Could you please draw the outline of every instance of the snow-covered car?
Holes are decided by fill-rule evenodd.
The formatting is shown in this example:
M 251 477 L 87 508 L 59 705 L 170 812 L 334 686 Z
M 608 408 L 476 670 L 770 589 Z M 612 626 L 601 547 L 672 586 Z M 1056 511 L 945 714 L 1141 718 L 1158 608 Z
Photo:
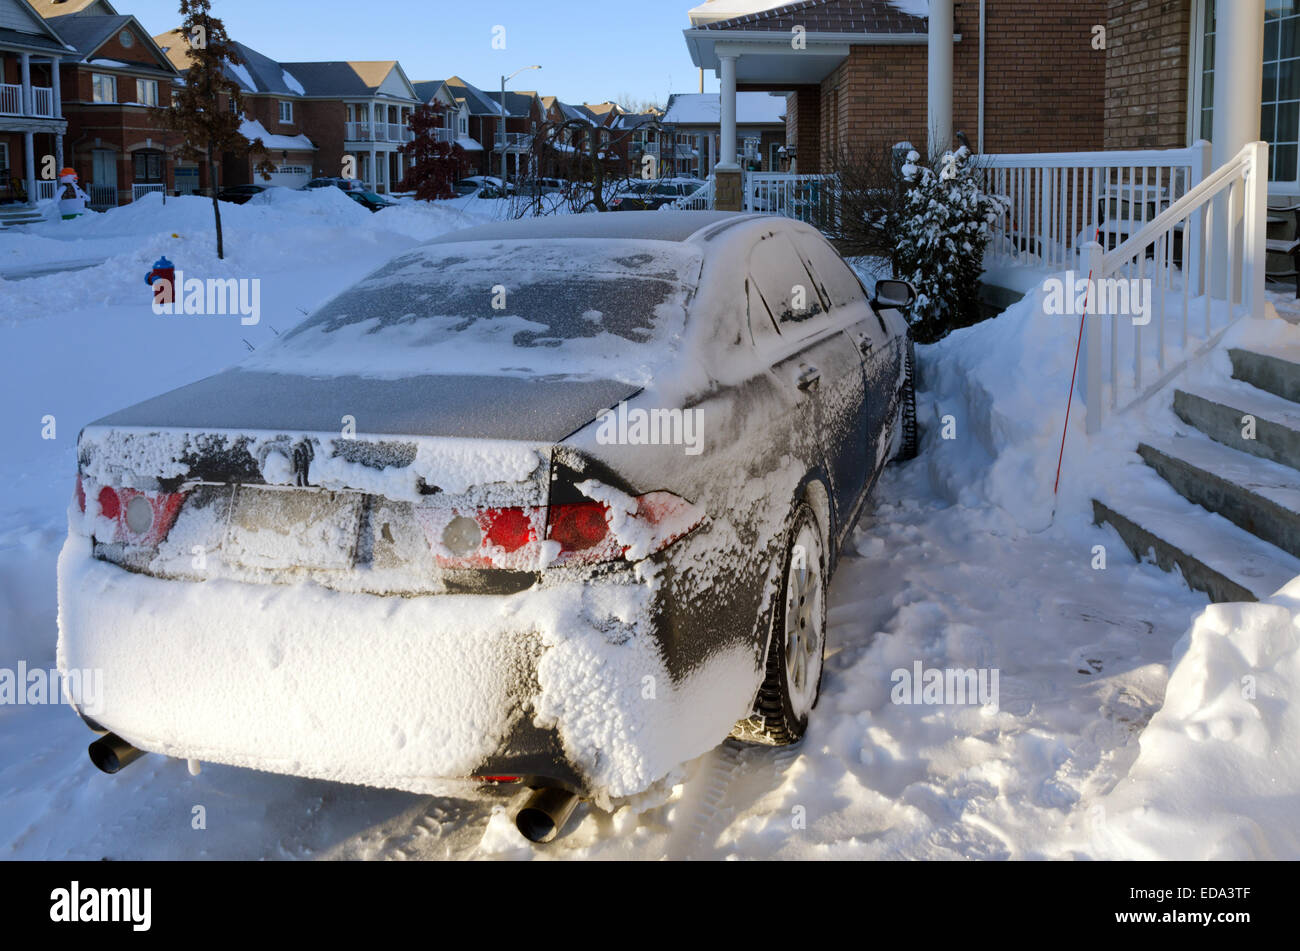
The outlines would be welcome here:
M 532 787 L 518 825 L 535 840 L 555 835 L 579 795 L 605 806 L 674 781 L 680 766 L 728 737 L 787 745 L 803 735 L 822 680 L 827 581 L 883 464 L 915 447 L 911 350 L 904 316 L 874 303 L 852 271 L 815 229 L 789 219 L 714 212 L 637 212 L 606 216 L 559 216 L 503 222 L 446 235 L 396 257 L 233 368 L 96 420 L 79 434 L 77 486 L 59 569 L 59 667 L 103 671 L 98 710 L 79 712 L 104 736 L 90 747 L 97 765 L 112 772 L 144 751 L 303 776 L 423 792 L 446 792 L 458 782 Z M 895 283 L 882 298 L 892 308 L 909 304 L 908 286 Z

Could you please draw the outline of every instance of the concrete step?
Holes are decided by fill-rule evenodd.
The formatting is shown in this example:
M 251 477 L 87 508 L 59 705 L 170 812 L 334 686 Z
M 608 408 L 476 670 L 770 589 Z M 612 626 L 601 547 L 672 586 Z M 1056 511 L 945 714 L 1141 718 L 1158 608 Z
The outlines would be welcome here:
M 1300 347 L 1281 347 L 1266 354 L 1242 348 L 1229 348 L 1229 355 L 1232 361 L 1233 377 L 1287 400 L 1300 403 Z
M 1253 386 L 1240 384 L 1228 386 L 1200 385 L 1174 391 L 1174 410 L 1181 419 L 1216 441 L 1234 449 L 1300 470 L 1300 405 Z M 1255 439 L 1245 439 L 1243 417 L 1249 415 L 1255 419 Z
M 1185 500 L 1151 470 L 1141 466 L 1138 476 L 1125 477 L 1121 491 L 1109 490 L 1093 502 L 1095 523 L 1111 525 L 1137 559 L 1152 557 L 1157 565 L 1167 571 L 1177 567 L 1190 588 L 1203 591 L 1215 602 L 1264 600 L 1300 574 L 1300 560 L 1248 533 L 1223 518 Z
M 16 205 L 14 206 L 0 207 L 0 228 L 12 227 L 41 222 L 45 220 L 44 215 L 35 209 L 24 205 Z
M 1155 438 L 1139 445 L 1138 452 L 1145 462 L 1186 499 L 1224 517 L 1239 527 L 1295 556 L 1300 556 L 1300 474 L 1288 467 L 1232 449 L 1201 436 Z

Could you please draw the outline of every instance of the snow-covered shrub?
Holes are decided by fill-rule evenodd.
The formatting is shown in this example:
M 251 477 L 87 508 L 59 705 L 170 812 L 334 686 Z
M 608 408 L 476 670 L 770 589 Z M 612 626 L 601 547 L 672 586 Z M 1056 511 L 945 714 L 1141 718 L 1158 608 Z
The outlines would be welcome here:
M 923 165 L 917 152 L 910 151 L 900 173 L 907 185 L 894 230 L 897 238 L 892 257 L 896 277 L 912 282 L 918 294 L 912 313 L 913 334 L 919 341 L 928 342 L 940 339 L 952 330 L 979 321 L 978 290 L 984 252 L 991 236 L 991 229 L 1001 210 L 1001 199 L 983 192 L 976 177 L 976 161 L 967 148 L 945 153 L 934 169 Z

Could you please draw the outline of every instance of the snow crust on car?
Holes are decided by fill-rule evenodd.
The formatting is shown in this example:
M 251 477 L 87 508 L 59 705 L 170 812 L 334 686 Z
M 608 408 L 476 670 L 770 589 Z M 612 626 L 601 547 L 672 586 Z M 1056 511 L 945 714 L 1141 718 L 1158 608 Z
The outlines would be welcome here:
M 522 240 L 426 245 L 399 256 L 329 302 L 271 346 L 254 354 L 241 365 L 245 368 L 310 375 L 398 378 L 411 375 L 464 373 L 468 367 L 478 374 L 566 379 L 609 379 L 641 385 L 653 377 L 655 368 L 673 362 L 685 322 L 686 306 L 700 271 L 701 251 L 693 245 L 659 241 L 609 242 L 592 239 L 557 239 L 541 242 Z

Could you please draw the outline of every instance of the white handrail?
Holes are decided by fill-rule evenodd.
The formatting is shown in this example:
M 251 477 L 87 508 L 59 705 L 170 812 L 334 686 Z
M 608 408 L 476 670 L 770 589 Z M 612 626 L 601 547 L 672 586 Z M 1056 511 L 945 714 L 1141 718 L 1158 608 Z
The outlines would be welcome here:
M 1137 405 L 1162 388 L 1198 356 L 1214 346 L 1233 322 L 1242 316 L 1263 317 L 1265 309 L 1264 280 L 1267 216 L 1268 145 L 1254 141 L 1108 252 L 1095 240 L 1086 244 L 1078 278 L 1091 275 L 1080 376 L 1087 410 L 1087 432 L 1098 432 L 1106 414 L 1120 413 Z

